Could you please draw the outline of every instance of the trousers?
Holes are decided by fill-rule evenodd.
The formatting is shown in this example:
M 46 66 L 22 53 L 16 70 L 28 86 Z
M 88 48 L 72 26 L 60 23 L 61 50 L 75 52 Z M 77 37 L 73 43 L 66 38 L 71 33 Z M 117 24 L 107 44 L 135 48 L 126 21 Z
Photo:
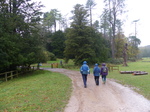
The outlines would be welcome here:
M 99 85 L 99 76 L 94 76 L 95 81 L 96 85 Z
M 106 75 L 102 75 L 102 78 L 103 82 L 106 82 Z
M 85 88 L 87 85 L 87 74 L 82 74 L 82 77 Z

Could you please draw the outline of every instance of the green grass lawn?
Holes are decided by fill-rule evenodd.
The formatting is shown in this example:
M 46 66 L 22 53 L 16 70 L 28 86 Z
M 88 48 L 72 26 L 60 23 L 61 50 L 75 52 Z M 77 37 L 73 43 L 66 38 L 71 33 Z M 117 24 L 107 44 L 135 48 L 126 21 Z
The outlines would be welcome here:
M 128 63 L 128 67 L 125 67 L 121 65 L 119 67 L 121 72 L 122 71 L 145 71 L 149 73 L 148 75 L 139 75 L 135 76 L 131 74 L 121 74 L 117 71 L 109 72 L 108 78 L 116 79 L 117 81 L 118 82 L 122 84 L 127 85 L 131 87 L 133 87 L 133 89 L 144 96 L 150 100 L 150 62 L 141 62 L 144 61 L 150 61 L 150 59 L 143 59 L 145 60 L 141 60 L 136 62 L 132 62 Z
M 9 82 L 4 82 L 0 84 L 0 111 L 13 112 L 63 112 L 63 110 L 66 105 L 67 104 L 71 94 L 72 90 L 71 79 L 70 79 L 66 76 L 62 74 L 50 72 L 51 71 L 48 71 L 38 70 L 21 76 L 12 80 L 7 81 Z M 108 78 L 113 79 L 120 83 L 128 86 L 133 87 L 133 89 L 141 94 L 150 100 L 150 74 L 146 75 L 141 75 L 135 76 L 131 74 L 120 74 L 119 71 L 112 71 L 114 72 L 109 72 Z M 119 65 L 120 71 L 145 71 L 149 73 L 150 73 L 150 62 L 141 62 L 144 61 L 150 61 L 150 59 L 144 59 L 144 60 L 133 62 L 128 63 L 128 67 L 125 67 L 121 65 Z M 68 65 L 69 69 L 75 70 L 79 70 L 80 67 L 74 67 L 73 63 L 71 61 L 70 63 L 65 66 L 67 67 Z M 92 74 L 93 67 L 94 65 L 90 68 Z M 44 63 L 42 66 L 47 67 Z M 49 62 L 45 64 L 48 64 L 52 62 Z
M 23 76 L 19 76 L 19 78 L 16 78 L 7 82 L 4 82 L 0 84 L 0 110 L 1 112 L 5 111 L 10 112 L 54 112 L 59 111 L 59 112 L 63 111 L 63 110 L 66 105 L 68 100 L 69 100 L 72 89 L 71 81 L 67 76 L 57 73 L 53 73 L 49 71 L 38 70 L 34 72 L 26 74 Z

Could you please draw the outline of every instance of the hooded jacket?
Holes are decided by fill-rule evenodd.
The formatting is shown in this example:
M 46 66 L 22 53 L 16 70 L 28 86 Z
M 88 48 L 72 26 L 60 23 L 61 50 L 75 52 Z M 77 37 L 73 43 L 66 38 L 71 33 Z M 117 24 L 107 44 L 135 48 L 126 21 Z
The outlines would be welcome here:
M 80 73 L 83 74 L 87 74 L 85 75 L 90 74 L 90 71 L 89 66 L 88 66 L 86 61 L 84 61 L 83 64 L 80 69 Z
M 100 76 L 101 70 L 99 66 L 98 68 L 98 64 L 95 64 L 95 66 L 93 70 L 93 75 L 96 76 Z

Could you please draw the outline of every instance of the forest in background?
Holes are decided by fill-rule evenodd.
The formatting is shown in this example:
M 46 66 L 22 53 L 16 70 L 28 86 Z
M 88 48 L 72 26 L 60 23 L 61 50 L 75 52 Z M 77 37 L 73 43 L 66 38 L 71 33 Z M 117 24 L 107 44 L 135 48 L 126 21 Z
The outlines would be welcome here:
M 150 45 L 147 45 L 149 46 L 139 47 L 139 52 L 140 50 L 139 56 L 140 58 L 145 57 L 150 57 Z
M 93 0 L 87 0 L 86 5 L 76 4 L 71 12 L 72 16 L 70 17 L 71 23 L 68 24 L 67 19 L 56 9 L 52 9 L 48 12 L 42 12 L 41 9 L 43 7 L 42 3 L 33 2 L 30 0 L 1 0 L 0 3 L 0 59 L 0 72 L 3 72 L 17 69 L 18 66 L 27 67 L 34 63 L 43 63 L 49 60 L 54 60 L 57 58 L 62 58 L 66 60 L 66 63 L 69 59 L 73 59 L 76 65 L 80 65 L 85 59 L 89 64 L 105 62 L 118 63 L 123 63 L 124 58 L 123 55 L 126 54 L 127 56 L 127 60 L 134 60 L 138 59 L 139 55 L 139 50 L 138 45 L 140 45 L 140 40 L 134 35 L 129 37 L 125 37 L 122 27 L 123 23 L 123 20 L 119 19 L 120 15 L 124 14 L 124 0 L 118 0 L 116 3 L 116 0 L 104 0 L 105 6 L 100 20 L 92 21 L 92 10 L 96 4 Z

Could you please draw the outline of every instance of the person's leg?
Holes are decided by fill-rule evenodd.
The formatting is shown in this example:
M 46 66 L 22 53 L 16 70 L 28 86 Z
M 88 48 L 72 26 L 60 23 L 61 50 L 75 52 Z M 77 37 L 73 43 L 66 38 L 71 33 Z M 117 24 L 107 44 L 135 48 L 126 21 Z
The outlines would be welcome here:
M 104 75 L 102 75 L 102 82 L 104 79 Z
M 104 74 L 102 79 L 104 84 L 106 83 L 106 74 L 105 76 Z
M 97 85 L 99 85 L 99 76 L 97 76 L 96 80 L 97 78 Z
M 85 87 L 86 87 L 87 75 L 83 74 L 82 75 L 84 86 Z
M 106 74 L 104 77 L 104 83 L 106 83 Z
M 104 85 L 105 75 L 102 75 L 102 80 Z
M 96 76 L 94 76 L 95 83 L 97 84 L 96 81 L 97 81 Z

